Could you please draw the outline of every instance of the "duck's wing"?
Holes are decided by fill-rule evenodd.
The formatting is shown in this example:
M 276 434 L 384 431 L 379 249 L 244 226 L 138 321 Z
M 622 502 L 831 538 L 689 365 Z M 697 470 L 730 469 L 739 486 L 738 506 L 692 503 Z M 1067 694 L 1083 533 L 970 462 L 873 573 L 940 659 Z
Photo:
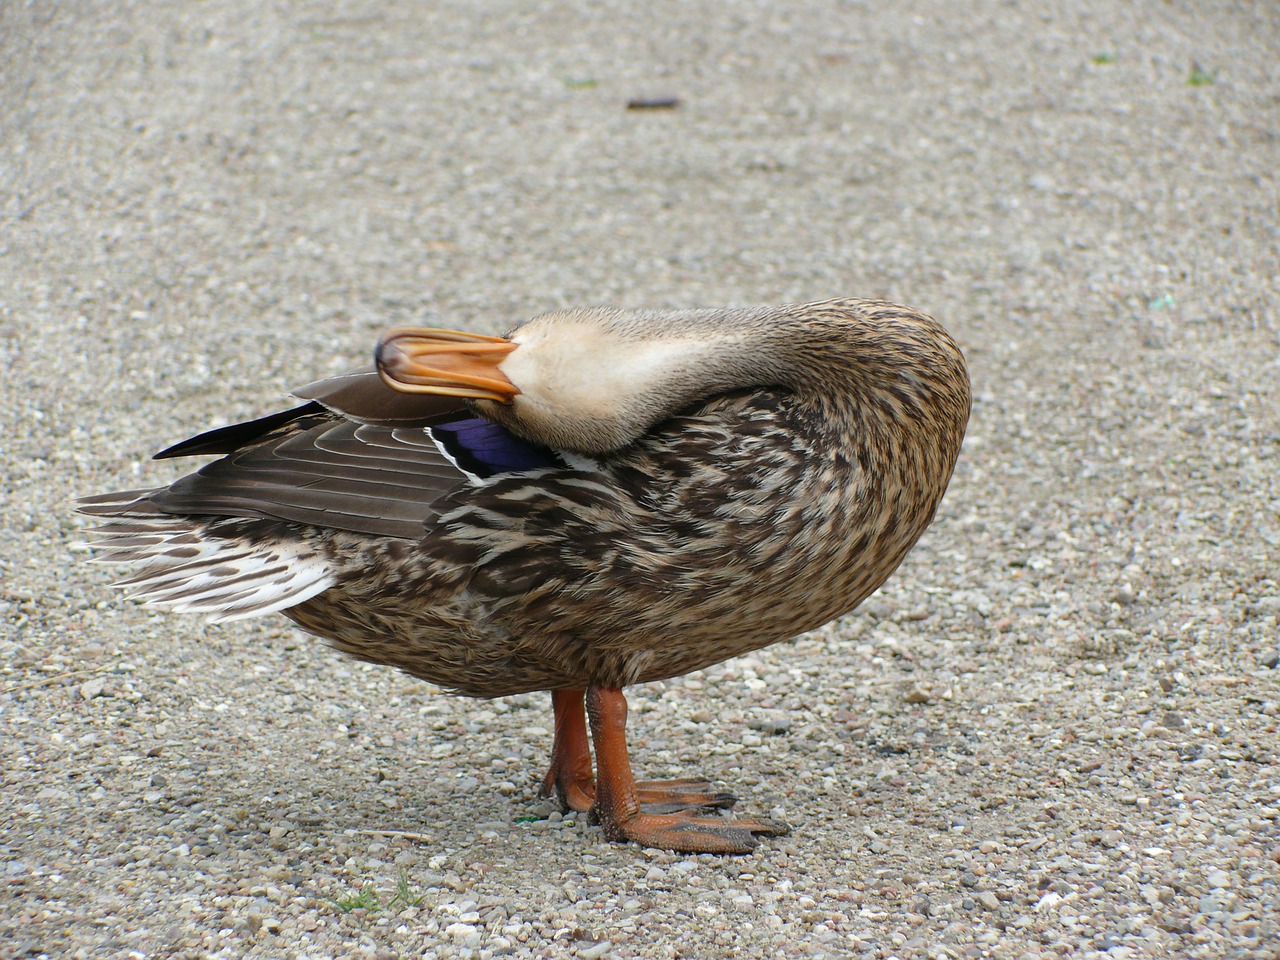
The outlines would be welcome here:
M 153 455 L 156 460 L 209 454 L 222 455 L 231 454 L 279 429 L 327 410 L 356 422 L 389 426 L 428 426 L 435 423 L 444 423 L 465 415 L 465 406 L 455 397 L 407 394 L 388 388 L 374 367 L 366 367 L 308 384 L 292 391 L 292 396 L 311 402 L 257 419 L 214 429 L 177 443 Z
M 382 384 L 375 373 L 361 372 L 312 384 L 298 393 L 311 401 L 290 410 L 202 434 L 160 452 L 160 458 L 213 453 L 225 456 L 163 488 L 86 497 L 78 502 L 81 512 L 100 516 L 153 515 L 260 518 L 414 541 L 422 539 L 425 524 L 438 513 L 436 501 L 463 483 L 479 484 L 501 473 L 564 465 L 555 452 L 527 443 L 496 424 L 477 418 L 455 398 L 401 395 Z

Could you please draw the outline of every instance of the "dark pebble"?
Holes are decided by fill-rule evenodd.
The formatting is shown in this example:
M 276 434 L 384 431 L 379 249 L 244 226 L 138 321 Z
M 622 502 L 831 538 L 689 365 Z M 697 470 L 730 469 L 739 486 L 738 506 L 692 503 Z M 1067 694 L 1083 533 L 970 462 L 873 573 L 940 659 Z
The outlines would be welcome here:
M 629 100 L 627 104 L 627 110 L 649 110 L 674 109 L 681 103 L 678 97 L 659 97 L 657 98 L 638 98 Z

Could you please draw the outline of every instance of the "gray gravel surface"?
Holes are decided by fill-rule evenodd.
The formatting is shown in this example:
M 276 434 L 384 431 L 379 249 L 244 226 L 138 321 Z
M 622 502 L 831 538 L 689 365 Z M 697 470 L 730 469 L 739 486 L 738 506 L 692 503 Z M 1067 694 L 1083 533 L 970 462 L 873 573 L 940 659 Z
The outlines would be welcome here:
M 68 2 L 0 3 L 0 332 L 3 481 L 0 533 L 0 955 L 11 957 L 1154 957 L 1280 957 L 1280 591 L 1280 301 L 1278 219 L 1280 6 L 1259 2 L 710 3 Z M 348 662 L 274 618 L 218 627 L 125 604 L 77 550 L 70 496 L 168 480 L 180 467 L 146 457 L 204 427 L 277 410 L 287 389 L 361 361 L 381 328 L 406 322 L 493 331 L 563 304 L 685 306 L 798 300 L 837 295 L 885 296 L 918 306 L 949 324 L 970 358 L 977 400 L 965 452 L 938 521 L 893 581 L 858 613 L 801 639 L 696 675 L 633 690 L 632 747 L 645 774 L 723 777 L 748 813 L 782 816 L 797 829 L 746 857 L 684 856 L 617 845 L 535 797 L 551 726 L 548 697 L 462 702 L 391 671 Z M 628 99 L 670 96 L 675 109 L 627 110 Z

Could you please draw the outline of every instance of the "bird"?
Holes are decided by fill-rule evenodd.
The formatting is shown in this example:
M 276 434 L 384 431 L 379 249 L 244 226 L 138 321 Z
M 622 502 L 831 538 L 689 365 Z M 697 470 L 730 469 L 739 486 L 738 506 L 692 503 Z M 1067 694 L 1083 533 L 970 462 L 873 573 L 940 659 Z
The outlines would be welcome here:
M 683 675 L 788 639 L 849 613 L 884 583 L 932 522 L 959 456 L 970 411 L 970 381 L 962 352 L 943 326 L 922 312 L 881 300 L 843 298 L 775 306 L 671 310 L 571 307 L 534 316 L 500 337 L 432 328 L 392 328 L 377 342 L 374 364 L 294 390 L 301 406 L 209 431 L 160 451 L 155 458 L 217 456 L 168 486 L 83 497 L 77 509 L 103 522 L 91 530 L 97 559 L 126 565 L 129 596 L 156 607 L 228 621 L 277 611 L 346 655 L 393 667 L 467 698 L 550 692 L 554 719 L 550 762 L 539 791 L 600 824 L 607 839 L 682 852 L 741 854 L 790 827 L 770 817 L 725 818 L 736 798 L 698 777 L 637 782 L 626 743 L 627 687 Z

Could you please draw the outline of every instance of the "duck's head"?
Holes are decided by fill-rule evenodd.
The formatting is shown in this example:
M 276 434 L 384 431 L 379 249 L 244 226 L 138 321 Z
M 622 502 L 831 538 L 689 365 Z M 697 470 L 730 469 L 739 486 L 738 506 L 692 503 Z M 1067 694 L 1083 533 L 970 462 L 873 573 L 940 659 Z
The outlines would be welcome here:
M 385 382 L 400 392 L 461 396 L 484 416 L 537 443 L 590 455 L 616 450 L 636 440 L 657 423 L 703 399 L 737 389 L 778 387 L 814 409 L 814 419 L 830 419 L 838 406 L 844 423 L 865 428 L 878 417 L 889 432 L 909 430 L 912 422 L 932 418 L 957 451 L 969 405 L 968 378 L 959 348 L 935 321 L 907 308 L 881 301 L 842 299 L 780 306 L 673 311 L 596 308 L 559 311 L 535 317 L 501 338 L 438 330 L 402 329 L 389 332 L 378 346 L 378 367 Z
M 384 334 L 374 355 L 383 380 L 397 391 L 465 397 L 481 414 L 536 442 L 588 454 L 602 454 L 633 441 L 654 423 L 696 399 L 736 385 L 741 376 L 726 374 L 724 357 L 733 354 L 723 348 L 734 336 L 728 329 L 666 322 L 666 314 L 602 309 L 562 311 L 535 317 L 502 338 L 439 329 L 399 328 Z

